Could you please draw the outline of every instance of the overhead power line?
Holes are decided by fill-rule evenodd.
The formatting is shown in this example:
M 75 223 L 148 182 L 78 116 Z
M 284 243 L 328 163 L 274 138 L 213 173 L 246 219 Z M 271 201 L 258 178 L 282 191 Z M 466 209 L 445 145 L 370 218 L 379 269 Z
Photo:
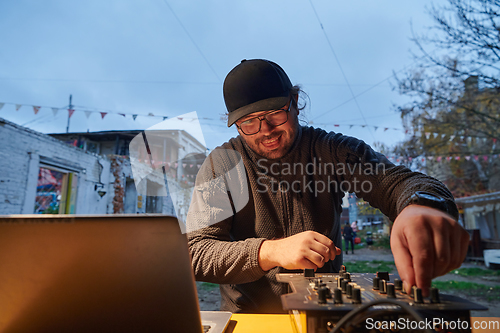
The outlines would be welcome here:
M 219 82 L 222 82 L 217 73 L 212 66 L 202 51 L 198 46 L 197 44 L 191 36 L 188 31 L 174 11 L 167 1 L 168 0 L 163 0 L 164 2 L 172 13 L 191 41 L 196 48 L 207 64 L 217 78 Z
M 325 37 L 336 62 L 338 65 L 346 83 L 348 87 L 352 97 L 366 125 L 368 125 L 368 124 L 363 113 L 350 84 L 337 56 L 332 44 L 324 28 L 322 23 L 312 2 L 312 0 L 309 0 L 310 3 L 316 17 L 319 23 Z M 370 133 L 374 140 L 376 140 L 371 130 L 369 130 Z

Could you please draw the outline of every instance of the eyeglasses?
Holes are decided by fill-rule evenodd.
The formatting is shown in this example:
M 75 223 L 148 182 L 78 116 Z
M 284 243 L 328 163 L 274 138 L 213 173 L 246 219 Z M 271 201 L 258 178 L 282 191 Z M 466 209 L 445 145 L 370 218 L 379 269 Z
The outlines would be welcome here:
M 285 111 L 285 109 L 274 110 L 262 115 L 250 118 L 245 120 L 240 124 L 235 125 L 246 135 L 253 135 L 258 133 L 261 128 L 261 124 L 262 120 L 266 120 L 267 123 L 272 126 L 280 126 L 286 123 L 288 119 L 288 114 L 290 110 L 291 104 L 292 104 L 290 99 L 288 107 Z

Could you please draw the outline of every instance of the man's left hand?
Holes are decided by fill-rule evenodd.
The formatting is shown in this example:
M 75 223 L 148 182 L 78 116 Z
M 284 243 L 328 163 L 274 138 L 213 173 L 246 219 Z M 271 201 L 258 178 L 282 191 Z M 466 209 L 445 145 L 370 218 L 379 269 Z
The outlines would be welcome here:
M 407 291 L 414 285 L 421 288 L 424 296 L 428 296 L 432 279 L 460 267 L 466 255 L 470 238 L 466 230 L 451 216 L 437 209 L 413 204 L 404 208 L 394 222 L 390 242 L 397 269 Z

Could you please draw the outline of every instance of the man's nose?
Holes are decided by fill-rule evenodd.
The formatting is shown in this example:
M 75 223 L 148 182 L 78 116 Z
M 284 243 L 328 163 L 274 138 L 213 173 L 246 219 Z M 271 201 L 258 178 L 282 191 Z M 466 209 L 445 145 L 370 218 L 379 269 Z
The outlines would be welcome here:
M 260 132 L 265 135 L 266 135 L 272 132 L 272 130 L 276 127 L 271 125 L 264 119 L 262 120 L 261 121 L 261 128 Z

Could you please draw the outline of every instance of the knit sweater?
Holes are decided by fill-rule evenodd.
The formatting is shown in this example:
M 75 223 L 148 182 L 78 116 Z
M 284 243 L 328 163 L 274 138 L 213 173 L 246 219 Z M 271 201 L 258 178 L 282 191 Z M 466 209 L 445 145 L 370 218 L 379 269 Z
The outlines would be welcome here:
M 236 151 L 241 157 L 245 173 L 241 188 L 248 189 L 248 195 L 238 195 L 231 197 L 231 193 L 244 193 L 232 185 L 228 194 L 231 206 L 226 205 L 226 214 L 213 221 L 213 216 L 224 209 L 208 212 L 207 201 L 216 206 L 222 196 L 215 194 L 201 197 L 194 194 L 188 218 L 195 225 L 205 225 L 205 227 L 188 233 L 189 246 L 196 280 L 220 284 L 222 300 L 221 310 L 235 312 L 266 313 L 283 313 L 280 296 L 288 292 L 288 286 L 276 281 L 276 274 L 288 271 L 280 267 L 276 267 L 266 272 L 261 269 L 258 262 L 258 252 L 263 241 L 283 238 L 308 230 L 313 230 L 329 237 L 337 246 L 341 247 L 340 217 L 344 192 L 353 192 L 372 206 L 380 209 L 392 222 L 409 203 L 411 194 L 419 190 L 432 192 L 446 199 L 451 207 L 456 210 L 452 195 L 442 183 L 421 173 L 414 172 L 403 166 L 396 166 L 361 140 L 339 134 L 309 127 L 300 127 L 296 138 L 289 152 L 280 159 L 270 160 L 260 156 L 250 149 L 239 135 L 213 151 L 208 162 L 204 163 L 197 178 L 197 185 L 219 176 L 237 162 L 226 163 L 232 158 L 216 150 Z M 338 272 L 342 261 L 342 254 L 327 263 L 319 272 Z M 457 218 L 458 211 L 451 213 Z

